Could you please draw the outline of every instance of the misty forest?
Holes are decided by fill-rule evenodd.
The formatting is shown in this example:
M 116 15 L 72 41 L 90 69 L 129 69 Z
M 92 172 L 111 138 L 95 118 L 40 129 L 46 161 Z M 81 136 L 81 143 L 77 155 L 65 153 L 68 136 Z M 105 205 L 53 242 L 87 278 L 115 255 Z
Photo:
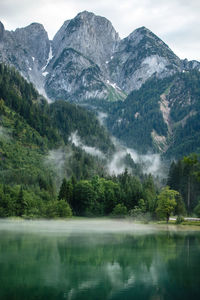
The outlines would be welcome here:
M 117 217 L 128 216 L 145 221 L 152 219 L 164 219 L 168 221 L 171 214 L 182 216 L 195 214 L 200 217 L 200 184 L 200 157 L 194 153 L 171 162 L 170 168 L 166 166 L 165 160 L 156 160 L 153 154 L 147 157 L 133 153 L 125 148 L 120 148 L 114 140 L 110 139 L 108 132 L 99 122 L 94 113 L 76 105 L 61 101 L 50 104 L 41 96 L 37 93 L 32 84 L 26 82 L 15 69 L 0 64 L 0 102 L 1 120 L 0 143 L 1 169 L 0 176 L 1 180 L 0 189 L 0 217 L 20 216 L 27 218 L 49 218 L 79 216 L 108 216 Z

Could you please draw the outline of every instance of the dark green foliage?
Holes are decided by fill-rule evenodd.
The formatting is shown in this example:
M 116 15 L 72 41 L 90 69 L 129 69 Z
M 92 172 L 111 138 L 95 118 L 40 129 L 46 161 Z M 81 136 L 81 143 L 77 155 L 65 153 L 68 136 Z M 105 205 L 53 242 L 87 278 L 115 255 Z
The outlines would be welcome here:
M 73 196 L 71 191 L 76 186 L 76 180 L 92 178 L 95 174 L 104 175 L 104 170 L 101 161 L 67 142 L 71 133 L 76 131 L 84 143 L 90 146 L 96 146 L 106 153 L 112 153 L 113 146 L 106 131 L 101 127 L 93 114 L 88 112 L 84 109 L 66 102 L 59 102 L 49 105 L 36 91 L 32 85 L 28 83 L 12 68 L 0 64 L 0 173 L 0 183 L 4 183 L 8 192 L 4 193 L 0 200 L 0 212 L 1 216 L 7 216 L 16 215 L 21 216 L 40 217 L 61 216 L 62 212 L 58 212 L 58 207 L 62 206 L 63 200 L 71 204 L 73 201 Z M 49 150 L 58 148 L 58 146 L 63 148 L 63 165 L 62 170 L 56 164 L 57 160 L 49 160 Z M 67 182 L 66 188 L 60 192 L 59 198 L 60 204 L 56 201 L 57 195 L 56 186 L 60 185 L 59 177 L 61 172 L 68 178 L 72 176 L 72 180 Z M 23 186 L 23 190 L 18 191 L 18 185 Z
M 151 133 L 153 129 L 160 135 L 167 135 L 167 127 L 163 119 L 160 109 L 159 103 L 160 99 L 160 95 L 165 91 L 171 81 L 168 78 L 162 81 L 157 79 L 149 80 L 137 91 L 132 92 L 126 99 L 125 101 L 118 104 L 113 105 L 113 110 L 109 117 L 107 121 L 108 128 L 112 131 L 112 133 L 127 144 L 127 145 L 145 153 L 149 150 L 156 150 L 151 137 Z
M 196 70 L 183 73 L 178 73 L 170 77 L 163 79 L 152 78 L 145 82 L 139 90 L 130 93 L 124 102 L 108 103 L 101 101 L 97 103 L 91 100 L 91 104 L 95 105 L 108 114 L 107 125 L 112 134 L 124 142 L 127 146 L 132 147 L 140 152 L 145 153 L 149 150 L 155 152 L 161 151 L 166 158 L 180 158 L 185 155 L 189 155 L 192 152 L 198 152 L 200 148 L 200 134 L 199 136 L 200 127 L 200 72 Z M 169 119 L 170 129 L 168 127 L 160 109 L 161 95 L 167 101 L 170 112 Z M 156 141 L 153 137 L 153 133 L 159 136 L 165 138 L 164 143 Z
M 178 215 L 176 219 L 176 224 L 180 224 L 184 222 L 184 217 L 183 217 L 180 215 Z
M 95 201 L 95 193 L 93 188 L 91 182 L 90 182 L 86 180 L 82 180 L 77 183 L 74 190 L 74 197 L 73 210 L 79 215 L 90 215 L 93 209 L 93 205 Z
M 198 177 L 198 175 L 200 171 L 200 162 L 199 155 L 195 154 L 190 154 L 192 155 L 187 156 L 175 163 L 175 162 L 172 163 L 170 168 L 168 180 L 168 184 L 171 188 L 176 190 L 179 191 L 183 199 L 186 208 L 189 213 L 191 213 L 193 209 L 197 206 L 198 200 L 200 196 L 200 187 Z
M 71 217 L 72 215 L 72 211 L 68 203 L 64 200 L 59 200 L 61 201 L 51 201 L 46 205 L 46 209 L 45 216 L 48 218 L 54 218 L 63 217 L 61 218 Z
M 165 218 L 167 223 L 168 223 L 169 219 L 171 213 L 174 212 L 176 205 L 177 205 L 176 200 L 175 200 L 179 193 L 178 192 L 174 190 L 169 190 L 171 189 L 167 186 L 164 188 L 163 188 L 158 196 L 158 205 L 156 211 L 156 212 L 160 218 Z
M 8 67 L 4 65 L 0 64 L 0 99 L 2 99 L 6 102 L 4 104 L 24 118 L 29 125 L 37 131 L 38 131 L 41 136 L 48 138 L 49 143 L 56 145 L 59 141 L 59 136 L 57 130 L 51 122 L 50 117 L 48 112 L 49 108 L 46 102 L 37 92 L 34 88 L 33 85 L 29 83 L 13 68 Z
M 195 208 L 194 207 L 194 212 L 199 218 L 200 216 L 200 200 L 199 202 Z
M 147 213 L 145 212 L 150 210 L 148 208 L 149 200 L 147 192 L 147 179 L 145 179 L 143 183 L 137 178 L 135 176 L 128 174 L 126 170 L 124 173 L 116 177 L 102 178 L 95 176 L 89 180 L 81 180 L 73 185 L 73 201 L 71 204 L 73 211 L 76 215 L 99 216 L 104 215 L 113 215 L 113 211 L 116 216 L 120 210 L 124 214 L 125 214 L 132 209 L 138 206 L 142 213 Z M 155 202 L 156 195 L 155 188 L 153 181 L 152 180 L 148 188 L 151 194 L 150 197 L 152 202 Z M 150 212 L 152 215 L 155 210 L 152 209 Z
M 113 150 L 113 146 L 110 139 L 108 134 L 102 126 L 100 126 L 98 121 L 95 117 L 93 113 L 87 111 L 79 106 L 63 101 L 56 101 L 55 103 L 51 104 L 50 108 L 50 112 L 53 122 L 54 126 L 56 126 L 61 134 L 63 138 L 65 143 L 67 143 L 69 138 L 70 134 L 76 131 L 78 132 L 79 136 L 83 138 L 85 143 L 91 146 L 96 147 L 100 149 L 104 152 L 107 152 Z
M 124 205 L 120 203 L 116 205 L 113 210 L 112 215 L 118 217 L 122 217 L 127 215 L 127 207 Z
M 21 187 L 18 195 L 16 199 L 16 214 L 17 216 L 21 216 L 25 213 L 26 203 L 24 199 L 24 197 L 23 188 Z
M 176 200 L 175 215 L 180 216 L 186 215 L 186 210 L 185 205 L 182 198 L 181 194 L 180 193 L 178 194 L 177 195 L 175 199 Z
M 62 200 L 61 199 L 67 202 L 71 205 L 73 204 L 73 185 L 71 181 L 72 180 L 67 181 L 66 178 L 64 178 L 61 186 L 60 189 L 58 196 L 58 200 Z

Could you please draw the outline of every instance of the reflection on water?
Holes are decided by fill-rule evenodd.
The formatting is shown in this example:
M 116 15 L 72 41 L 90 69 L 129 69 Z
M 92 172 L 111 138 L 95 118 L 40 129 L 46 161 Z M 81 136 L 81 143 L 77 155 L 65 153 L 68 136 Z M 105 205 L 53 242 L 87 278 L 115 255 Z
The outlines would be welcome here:
M 149 299 L 153 300 L 166 299 L 198 299 L 200 290 L 200 234 L 197 230 L 188 232 L 171 230 L 165 228 L 161 230 L 156 227 L 135 225 L 127 222 L 101 221 L 57 222 L 16 222 L 0 221 L 0 299 L 31 299 L 89 299 L 93 300 L 112 299 Z

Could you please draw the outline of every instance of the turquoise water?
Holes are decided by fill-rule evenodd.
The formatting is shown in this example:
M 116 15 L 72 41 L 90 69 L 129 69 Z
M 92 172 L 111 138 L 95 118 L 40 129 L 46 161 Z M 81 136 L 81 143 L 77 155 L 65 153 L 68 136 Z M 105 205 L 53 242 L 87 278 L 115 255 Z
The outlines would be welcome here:
M 173 227 L 154 227 L 150 225 L 137 225 L 127 222 L 93 220 L 85 221 L 74 221 L 60 222 L 52 221 L 46 222 L 38 221 L 32 222 L 0 221 L 0 299 L 18 299 L 22 300 L 41 299 L 85 299 L 89 300 L 120 299 L 150 299 L 154 300 L 163 299 L 191 299 L 199 299 L 200 291 L 200 232 L 192 230 L 187 231 L 177 230 Z

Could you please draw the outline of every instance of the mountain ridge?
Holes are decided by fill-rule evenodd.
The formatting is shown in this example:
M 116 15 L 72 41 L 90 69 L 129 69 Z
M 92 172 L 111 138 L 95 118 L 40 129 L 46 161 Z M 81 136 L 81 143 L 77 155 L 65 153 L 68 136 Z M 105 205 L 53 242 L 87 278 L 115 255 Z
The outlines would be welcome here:
M 155 74 L 159 78 L 163 78 L 185 70 L 196 69 L 200 69 L 200 62 L 194 61 L 180 60 L 167 45 L 152 32 L 144 26 L 136 29 L 125 38 L 121 40 L 110 21 L 104 17 L 98 16 L 91 12 L 83 11 L 78 14 L 73 19 L 65 21 L 54 37 L 52 41 L 49 40 L 48 35 L 42 24 L 36 23 L 32 23 L 24 28 L 20 28 L 10 32 L 4 29 L 3 23 L 0 26 L 0 61 L 10 64 L 16 67 L 26 79 L 34 84 L 40 93 L 52 100 L 62 99 L 74 102 L 81 102 L 86 100 L 95 98 L 100 100 L 105 99 L 109 101 L 116 101 L 125 99 L 126 95 L 132 91 L 140 88 L 143 83 Z M 74 51 L 74 57 L 65 55 L 65 49 L 73 49 L 79 52 L 79 57 Z M 59 58 L 63 60 L 63 64 L 58 66 L 55 70 L 55 63 Z M 84 57 L 89 60 L 87 64 L 82 58 Z M 95 64 L 99 67 L 94 70 Z M 60 88 L 63 92 L 58 94 Z M 69 77 L 72 72 L 73 76 Z
M 51 42 L 42 24 L 33 23 L 23 28 L 19 28 L 11 32 L 4 29 L 4 25 L 0 22 L 0 62 L 13 65 L 28 81 L 34 84 L 39 92 L 52 101 L 63 100 L 82 105 L 92 106 L 96 112 L 103 110 L 107 115 L 108 127 L 112 134 L 130 147 L 134 147 L 138 151 L 144 153 L 148 151 L 158 152 L 168 156 L 184 155 L 199 148 L 198 130 L 199 126 L 198 118 L 199 114 L 198 103 L 200 92 L 197 87 L 199 80 L 200 62 L 196 61 L 181 60 L 165 43 L 150 30 L 143 26 L 136 29 L 126 37 L 121 39 L 108 19 L 86 11 L 78 14 L 75 18 L 65 21 Z M 188 141 L 180 140 L 187 137 Z M 185 114 L 182 105 L 186 108 Z M 191 103 L 189 98 L 194 99 Z

